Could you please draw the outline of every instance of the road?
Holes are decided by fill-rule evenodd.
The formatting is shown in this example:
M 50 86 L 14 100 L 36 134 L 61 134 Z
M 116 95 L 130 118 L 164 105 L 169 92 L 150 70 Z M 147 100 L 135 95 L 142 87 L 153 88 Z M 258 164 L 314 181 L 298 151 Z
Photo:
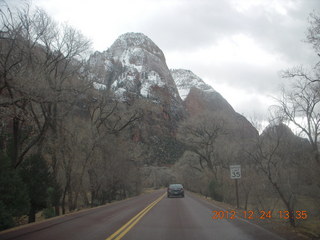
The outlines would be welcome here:
M 192 194 L 187 192 L 184 198 L 166 198 L 164 190 L 159 190 L 152 193 L 146 194 L 126 200 L 110 204 L 100 207 L 56 218 L 43 222 L 33 224 L 12 230 L 0 232 L 0 239 L 31 240 L 38 239 L 55 240 L 59 239 L 78 240 L 102 240 L 106 239 L 110 240 L 121 239 L 126 240 L 145 239 L 160 240 L 199 239 L 203 240 L 208 239 L 221 239 L 225 240 L 232 239 L 243 240 L 259 239 L 278 240 L 282 239 L 274 234 L 256 225 L 241 219 L 212 219 L 212 211 L 221 209 Z

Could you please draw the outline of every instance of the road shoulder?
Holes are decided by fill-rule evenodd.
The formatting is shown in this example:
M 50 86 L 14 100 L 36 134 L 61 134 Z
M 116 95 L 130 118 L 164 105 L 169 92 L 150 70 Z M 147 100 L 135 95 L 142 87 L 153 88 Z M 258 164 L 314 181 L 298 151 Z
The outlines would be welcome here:
M 258 226 L 279 236 L 285 239 L 296 240 L 301 240 L 312 239 L 307 236 L 294 229 L 284 222 L 280 222 L 270 219 L 272 220 L 266 220 L 268 219 L 263 220 L 255 219 L 249 220 L 241 218 L 245 221 Z M 220 208 L 224 211 L 231 211 L 233 210 L 242 211 L 245 209 L 236 209 L 236 207 L 226 203 L 222 202 L 216 201 L 208 197 L 206 197 L 198 193 L 196 193 L 188 191 L 188 193 L 194 196 L 199 198 L 204 201 L 216 207 Z

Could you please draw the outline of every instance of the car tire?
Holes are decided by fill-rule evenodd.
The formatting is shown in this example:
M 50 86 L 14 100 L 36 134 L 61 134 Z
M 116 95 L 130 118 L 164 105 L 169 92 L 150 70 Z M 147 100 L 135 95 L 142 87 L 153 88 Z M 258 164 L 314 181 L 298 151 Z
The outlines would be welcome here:
M 170 198 L 170 195 L 167 195 L 167 198 Z

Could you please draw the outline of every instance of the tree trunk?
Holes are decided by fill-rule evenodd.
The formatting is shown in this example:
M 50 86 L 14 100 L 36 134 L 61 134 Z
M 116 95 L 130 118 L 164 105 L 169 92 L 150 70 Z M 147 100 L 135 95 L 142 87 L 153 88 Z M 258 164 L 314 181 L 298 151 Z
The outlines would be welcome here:
M 84 204 L 86 207 L 89 206 L 89 200 L 87 194 L 85 190 L 82 190 L 82 195 L 84 200 Z
M 28 219 L 28 223 L 30 223 L 35 222 L 36 216 L 35 217 L 36 213 L 35 208 L 31 205 L 29 212 Z
M 244 209 L 247 210 L 249 195 L 250 191 L 249 193 L 249 191 L 245 193 L 245 204 Z
M 66 186 L 63 193 L 61 206 L 62 208 L 62 214 L 65 214 L 65 201 L 67 190 L 67 186 Z
M 75 195 L 73 203 L 73 209 L 77 209 L 77 205 L 78 201 L 79 191 L 77 191 L 76 193 L 75 191 Z
M 315 156 L 315 159 L 318 164 L 320 164 L 320 155 L 318 149 L 313 150 L 315 151 L 315 155 L 314 153 Z
M 18 160 L 19 141 L 19 119 L 16 117 L 14 117 L 13 120 L 13 145 L 12 162 L 12 166 L 15 166 Z
M 276 183 L 273 183 L 271 180 L 271 182 L 277 191 L 282 201 L 285 205 L 287 209 L 287 210 L 289 213 L 289 221 L 291 226 L 295 228 L 296 224 L 295 223 L 294 213 L 293 215 L 294 210 L 292 206 L 291 208 L 290 202 L 286 200 L 286 199 L 283 194 L 280 190 L 280 189 Z
M 93 190 L 91 190 L 91 207 L 94 207 L 95 205 L 96 196 L 96 192 Z
M 60 214 L 60 208 L 59 204 L 58 204 L 54 206 L 55 212 L 55 216 L 59 216 Z
M 68 194 L 68 205 L 69 211 L 73 211 L 74 210 L 73 207 L 73 195 L 70 187 L 69 187 L 67 192 Z

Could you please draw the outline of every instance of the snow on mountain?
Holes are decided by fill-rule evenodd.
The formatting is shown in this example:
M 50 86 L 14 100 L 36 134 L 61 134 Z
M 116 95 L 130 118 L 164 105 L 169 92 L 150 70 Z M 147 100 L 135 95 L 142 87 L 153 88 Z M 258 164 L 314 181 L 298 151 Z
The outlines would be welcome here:
M 126 95 L 133 93 L 138 96 L 152 99 L 154 101 L 160 101 L 165 95 L 173 101 L 177 102 L 181 101 L 179 97 L 178 91 L 170 72 L 166 64 L 164 55 L 160 48 L 150 39 L 142 33 L 127 33 L 120 36 L 112 45 L 109 49 L 101 53 L 97 52 L 90 57 L 89 64 L 92 69 L 91 80 L 106 85 L 108 89 L 112 89 L 121 99 L 125 99 Z M 160 94 L 158 88 L 162 89 Z M 167 93 L 163 95 L 164 91 Z
M 97 82 L 93 82 L 93 85 L 95 89 L 100 90 L 105 90 L 106 89 L 106 85 L 104 84 L 99 83 Z
M 207 84 L 200 78 L 191 71 L 190 70 L 180 69 L 172 69 L 170 70 L 179 92 L 179 94 L 182 100 L 185 100 L 189 93 L 191 88 L 194 87 L 199 89 L 205 92 L 210 92 L 214 93 L 216 92 L 211 86 Z
M 126 33 L 118 37 L 118 39 L 114 42 L 110 48 L 110 52 L 115 56 L 119 56 L 126 50 L 133 49 L 134 54 L 138 57 L 143 57 L 143 50 L 147 51 L 148 52 L 165 61 L 165 58 L 163 53 L 161 50 L 152 40 L 142 33 Z
M 147 77 L 143 79 L 142 78 L 142 82 L 140 92 L 141 95 L 148 98 L 149 96 L 151 87 L 154 86 L 164 87 L 165 85 L 165 84 L 161 79 L 161 78 L 158 73 L 154 71 L 150 71 Z

